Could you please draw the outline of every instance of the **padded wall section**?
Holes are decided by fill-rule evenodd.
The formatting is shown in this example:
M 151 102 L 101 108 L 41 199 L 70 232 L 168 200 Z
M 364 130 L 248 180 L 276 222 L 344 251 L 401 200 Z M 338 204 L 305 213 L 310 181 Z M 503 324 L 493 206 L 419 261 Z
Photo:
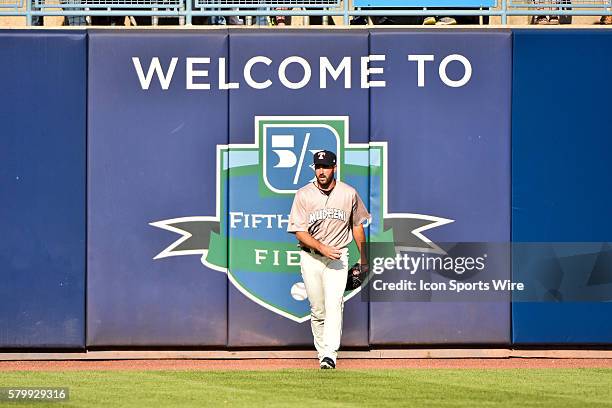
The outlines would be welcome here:
M 612 33 L 598 30 L 546 31 L 516 30 L 514 34 L 512 127 L 513 147 L 513 220 L 513 241 L 542 243 L 577 242 L 603 243 L 612 241 L 612 193 L 609 176 L 612 171 L 609 157 L 612 147 L 609 129 L 612 125 L 608 98 L 601 90 L 612 69 Z M 555 302 L 549 298 L 542 302 L 513 302 L 513 341 L 518 344 L 612 343 L 612 302 Z M 522 276 L 534 276 L 541 272 L 537 262 L 525 262 L 542 256 L 556 262 L 559 272 L 565 274 L 559 281 L 561 292 L 564 284 L 578 269 L 572 269 L 571 262 L 580 256 L 581 245 L 553 244 L 539 246 L 551 251 L 547 253 L 535 245 L 531 251 L 523 251 L 513 259 L 514 267 L 526 267 L 531 269 L 513 271 Z M 595 264 L 596 252 L 580 261 L 580 270 Z M 566 253 L 561 255 L 559 250 L 564 247 Z M 574 253 L 566 252 L 573 247 Z
M 370 33 L 370 54 L 386 54 L 384 65 L 385 88 L 371 88 L 371 142 L 388 142 L 388 183 L 386 192 L 388 212 L 443 217 L 454 222 L 422 232 L 434 242 L 469 242 L 502 243 L 510 240 L 510 149 L 511 33 L 504 31 L 475 32 L 465 31 L 432 33 L 421 31 L 380 30 Z M 510 339 L 510 302 L 494 302 L 396 301 L 392 302 L 370 302 L 370 341 L 371 345 L 412 344 L 507 344 Z M 492 245 L 487 251 L 498 251 L 494 261 L 487 263 L 497 277 L 510 278 L 509 254 Z M 445 57 L 456 54 L 465 57 L 471 68 L 471 76 L 465 85 L 451 82 L 461 80 L 468 71 L 457 59 L 448 63 L 445 72 L 451 87 L 442 82 L 439 68 Z M 425 55 L 434 61 L 423 62 L 422 81 L 419 87 L 418 62 L 409 60 L 409 55 Z
M 206 260 L 206 251 L 220 229 L 217 215 L 217 145 L 227 144 L 227 93 L 216 86 L 219 57 L 226 58 L 228 40 L 226 31 L 105 31 L 90 32 L 89 59 L 89 159 L 88 336 L 88 346 L 221 346 L 226 344 L 227 276 Z M 226 242 L 218 243 L 217 255 L 224 264 Z M 193 77 L 188 79 L 188 58 L 200 58 L 190 61 Z M 212 84 L 211 89 L 194 89 L 205 83 Z M 157 75 L 151 66 L 159 63 Z M 209 71 L 206 78 L 201 71 Z
M 360 57 L 368 55 L 368 32 L 328 31 L 250 31 L 238 30 L 230 33 L 230 80 L 239 84 L 239 88 L 230 92 L 230 188 L 229 199 L 230 271 L 228 344 L 233 347 L 312 345 L 308 300 L 299 300 L 299 292 L 291 293 L 292 287 L 302 281 L 297 264 L 300 255 L 294 237 L 286 233 L 287 219 L 295 191 L 312 179 L 312 150 L 338 149 L 355 159 L 354 166 L 344 166 L 341 157 L 341 171 L 345 180 L 355 185 L 366 202 L 368 194 L 367 170 L 368 114 L 368 90 L 361 88 L 358 76 Z M 358 296 L 346 301 L 342 345 L 368 346 L 368 307 Z M 319 61 L 326 56 L 335 69 L 345 57 L 350 58 L 351 80 L 345 89 L 344 74 L 335 82 L 328 73 L 326 88 L 320 88 Z M 254 57 L 267 57 L 254 64 L 249 72 L 256 83 L 272 82 L 266 89 L 257 89 L 246 82 L 244 72 Z M 255 229 L 244 214 L 274 214 L 269 228 L 265 217 Z M 280 78 L 284 59 L 295 55 L 302 59 L 288 60 L 285 73 L 287 81 L 298 85 L 283 85 Z M 349 142 L 366 143 L 361 156 L 349 152 Z M 305 76 L 305 70 L 299 63 L 309 66 L 311 80 L 299 85 Z M 278 223 L 279 217 L 286 221 Z
M 86 34 L 81 31 L 61 32 L 19 31 L 0 31 L 0 72 L 3 82 L 0 98 L 0 121 L 2 128 L 0 135 L 0 254 L 0 347 L 9 348 L 83 348 L 85 341 L 85 166 L 86 127 Z

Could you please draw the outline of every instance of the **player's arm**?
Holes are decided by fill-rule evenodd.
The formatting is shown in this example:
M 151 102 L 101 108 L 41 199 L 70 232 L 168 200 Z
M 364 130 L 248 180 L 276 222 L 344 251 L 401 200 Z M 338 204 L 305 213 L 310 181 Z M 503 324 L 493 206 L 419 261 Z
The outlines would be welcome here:
M 317 240 L 313 237 L 306 231 L 298 231 L 294 233 L 301 244 L 309 248 L 314 249 L 319 252 L 323 255 L 331 259 L 340 259 L 341 255 L 341 252 L 338 248 L 326 245 Z
M 360 253 L 360 264 L 364 265 L 368 263 L 367 256 L 365 248 L 366 243 L 366 239 L 363 224 L 356 225 L 358 226 L 353 226 L 352 231 L 355 242 Z
M 355 193 L 351 217 L 352 221 L 352 231 L 355 242 L 360 253 L 360 264 L 365 265 L 368 263 L 366 247 L 366 238 L 363 224 L 371 218 L 363 202 L 357 193 Z

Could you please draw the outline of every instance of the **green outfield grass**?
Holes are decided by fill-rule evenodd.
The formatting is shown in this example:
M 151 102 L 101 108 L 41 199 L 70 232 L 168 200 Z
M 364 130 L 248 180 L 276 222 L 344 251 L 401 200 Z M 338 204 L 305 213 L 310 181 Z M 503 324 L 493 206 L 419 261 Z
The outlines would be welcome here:
M 363 406 L 387 407 L 408 406 L 442 406 L 449 407 L 500 406 L 504 407 L 545 406 L 557 407 L 612 406 L 612 369 L 512 369 L 494 370 L 407 369 L 403 370 L 345 370 L 329 371 L 307 370 L 250 371 L 118 371 L 52 372 L 0 372 L 0 387 L 13 386 L 50 386 L 70 388 L 70 401 L 63 403 L 34 403 L 28 405 L 35 407 L 57 407 L 64 406 L 87 407 L 101 406 L 116 407 L 152 407 L 253 406 L 280 407 L 325 406 L 340 407 Z M 16 407 L 29 406 L 24 403 L 9 403 Z

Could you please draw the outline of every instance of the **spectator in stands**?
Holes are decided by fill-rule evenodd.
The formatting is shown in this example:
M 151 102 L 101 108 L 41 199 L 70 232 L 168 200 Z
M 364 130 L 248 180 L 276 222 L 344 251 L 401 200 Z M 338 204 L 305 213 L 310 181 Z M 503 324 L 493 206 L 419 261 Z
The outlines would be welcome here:
M 571 16 L 545 15 L 541 15 L 537 16 L 533 16 L 530 21 L 530 24 L 537 25 L 552 25 L 567 24 L 571 24 Z M 572 0 L 534 0 L 534 4 L 550 4 L 557 5 L 570 4 Z M 570 8 L 562 7 L 554 7 L 549 10 L 565 10 Z M 543 10 L 546 8 L 538 8 L 538 10 Z
M 271 16 L 263 15 L 259 15 L 252 19 L 251 17 L 250 23 L 247 20 L 247 23 L 251 24 L 257 26 L 263 27 L 270 26 L 274 22 L 274 18 Z M 271 9 L 269 8 L 260 8 L 254 10 L 261 11 L 268 11 Z
M 63 22 L 63 26 L 82 26 L 87 25 L 86 16 L 65 16 Z M 33 16 L 31 26 L 44 26 L 44 16 Z M 32 1 L 32 11 L 39 11 L 42 9 L 34 6 L 36 2 Z M 61 4 L 67 4 L 74 3 L 74 0 L 61 0 Z M 75 10 L 73 9 L 63 9 L 66 10 Z
M 96 26 L 125 26 L 125 16 L 91 16 L 91 25 Z
M 424 18 L 423 25 L 454 25 L 458 24 L 456 19 L 452 17 L 431 16 Z
M 477 25 L 481 24 L 481 20 L 480 16 L 436 16 L 432 17 L 426 17 L 423 21 L 422 25 Z M 489 16 L 482 16 L 482 25 L 489 25 Z M 480 9 L 469 8 L 465 8 L 462 10 L 478 10 Z M 448 8 L 447 9 L 453 10 L 456 8 Z
M 540 15 L 538 16 L 533 16 L 531 19 L 530 24 L 535 25 L 558 25 L 559 23 L 559 17 L 555 15 L 547 16 L 549 15 Z
M 459 24 L 463 25 L 480 24 L 480 16 L 431 16 L 427 17 L 419 16 L 376 16 L 370 17 L 374 25 L 454 25 Z M 353 19 L 350 24 L 353 25 L 366 25 L 368 17 L 360 16 Z M 483 24 L 489 24 L 489 16 L 483 16 Z M 419 8 L 403 8 L 403 10 L 423 10 Z M 428 10 L 440 10 L 440 8 L 428 8 Z M 454 8 L 444 8 L 447 10 Z
M 607 16 L 602 16 L 599 21 L 599 24 L 604 25 L 612 25 L 612 15 L 605 15 Z
M 86 16 L 65 16 L 62 25 L 65 26 L 87 26 Z M 32 16 L 32 26 L 44 26 L 44 16 Z M 32 10 L 40 11 L 40 9 L 36 9 L 32 6 Z
M 226 18 L 225 16 L 212 16 L 209 20 L 209 24 L 212 25 L 229 25 L 242 25 L 245 23 L 244 22 L 240 17 L 236 16 L 230 16 Z M 193 24 L 196 25 L 195 21 Z
M 212 25 L 242 25 L 245 23 L 244 22 L 240 17 L 236 16 L 230 16 L 226 18 L 225 16 L 211 16 L 209 20 L 209 24 Z M 197 25 L 196 21 L 191 24 Z
M 287 26 L 291 25 L 291 16 L 274 16 L 272 21 L 274 26 Z
M 365 16 L 356 16 L 350 21 L 350 25 L 368 25 L 368 19 L 370 19 L 374 25 L 421 25 L 423 22 L 423 17 L 419 16 L 373 16 L 369 17 Z
M 268 16 L 262 15 L 260 15 L 256 17 L 255 21 L 255 25 L 262 27 L 269 26 L 270 24 L 270 20 Z M 264 8 L 266 9 L 259 9 L 261 10 L 265 10 L 269 11 L 271 9 L 267 8 Z
M 87 21 L 85 16 L 64 16 L 63 26 L 87 26 Z M 81 0 L 59 0 L 63 4 L 81 4 Z M 75 9 L 63 9 L 66 10 L 76 10 L 80 11 L 84 10 L 79 8 Z
M 42 16 L 32 16 L 31 26 L 43 26 L 44 24 L 44 17 Z M 40 9 L 34 6 L 34 3 L 32 3 L 32 11 L 40 11 Z
M 282 15 L 284 16 L 276 16 L 272 17 L 272 21 L 273 25 L 278 26 L 282 26 L 291 25 L 291 16 L 286 16 Z M 279 8 L 276 10 L 290 10 L 287 8 Z
M 225 16 L 212 16 L 209 18 L 204 18 L 209 20 L 206 22 L 210 25 L 244 25 L 244 20 L 237 16 L 230 16 L 226 18 Z M 196 22 L 195 18 L 192 18 L 192 25 L 198 25 L 202 23 Z M 231 9 L 234 10 L 239 10 L 237 9 Z M 215 10 L 220 10 L 219 8 Z M 195 9 L 195 4 L 194 7 Z

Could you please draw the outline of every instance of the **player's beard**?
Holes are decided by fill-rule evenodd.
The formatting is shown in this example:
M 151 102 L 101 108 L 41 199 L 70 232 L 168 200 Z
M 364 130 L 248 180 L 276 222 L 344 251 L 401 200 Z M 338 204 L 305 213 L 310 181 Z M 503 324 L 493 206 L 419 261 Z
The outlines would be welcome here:
M 317 177 L 316 179 L 318 186 L 321 190 L 325 190 L 329 189 L 334 180 L 334 175 L 333 173 L 328 177 Z M 322 178 L 324 181 L 323 183 L 321 180 Z

